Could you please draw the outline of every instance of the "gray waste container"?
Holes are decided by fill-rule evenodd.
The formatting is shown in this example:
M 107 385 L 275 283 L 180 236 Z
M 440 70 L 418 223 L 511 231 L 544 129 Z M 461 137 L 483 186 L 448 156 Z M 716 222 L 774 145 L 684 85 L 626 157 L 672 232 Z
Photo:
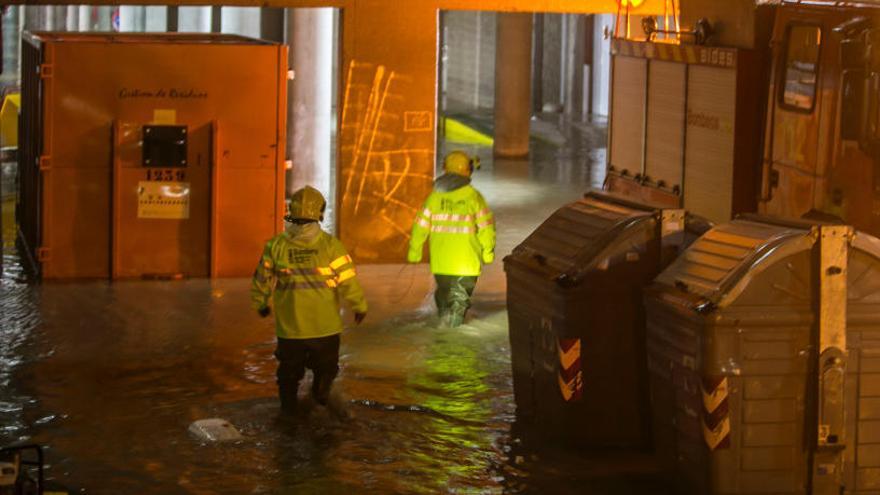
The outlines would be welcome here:
M 644 316 L 641 290 L 678 254 L 680 247 L 697 238 L 707 227 L 694 231 L 696 223 L 681 210 L 663 210 L 602 193 L 588 193 L 583 199 L 557 210 L 504 260 L 507 274 L 507 298 L 515 398 L 518 417 L 551 435 L 582 445 L 644 446 L 650 441 L 644 342 Z
M 848 226 L 794 222 L 751 216 L 715 227 L 695 242 L 646 289 L 647 341 L 655 448 L 664 465 L 675 472 L 683 493 L 716 494 L 809 494 L 876 493 L 880 490 L 880 240 L 854 231 Z

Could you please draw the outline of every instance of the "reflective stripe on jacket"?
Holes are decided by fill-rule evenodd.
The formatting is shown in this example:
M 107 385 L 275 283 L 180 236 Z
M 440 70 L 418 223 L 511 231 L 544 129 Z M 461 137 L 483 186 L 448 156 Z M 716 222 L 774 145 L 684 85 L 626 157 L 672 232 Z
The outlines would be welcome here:
M 413 226 L 408 255 L 408 262 L 419 262 L 422 258 L 423 245 L 429 237 L 430 263 L 433 274 L 467 276 L 475 276 L 481 273 L 482 263 L 490 263 L 494 260 L 495 236 L 494 216 L 482 195 L 470 184 L 451 191 L 445 192 L 436 190 L 429 195 L 422 209 L 417 215 Z
M 355 313 L 366 313 L 367 305 L 363 291 L 357 279 L 354 264 L 340 240 L 322 231 L 312 242 L 296 241 L 284 232 L 267 242 L 262 257 L 252 280 L 251 296 L 254 309 L 267 306 L 271 295 L 274 308 L 277 335 L 283 338 L 296 339 L 317 338 L 336 334 L 342 331 L 343 325 L 340 315 L 340 299 L 344 299 Z

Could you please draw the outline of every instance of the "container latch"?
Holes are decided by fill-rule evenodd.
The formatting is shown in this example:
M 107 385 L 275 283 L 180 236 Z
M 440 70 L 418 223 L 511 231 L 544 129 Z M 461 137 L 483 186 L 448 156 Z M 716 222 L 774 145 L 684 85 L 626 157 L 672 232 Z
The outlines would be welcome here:
M 660 211 L 660 227 L 661 257 L 668 256 L 676 256 L 683 250 L 685 242 L 685 236 L 684 232 L 686 219 L 686 212 L 682 209 L 664 209 Z M 669 259 L 667 261 L 671 262 L 673 260 Z
M 818 243 L 817 270 L 819 291 L 817 309 L 818 350 L 817 355 L 818 361 L 815 365 L 817 398 L 815 416 L 817 423 L 815 451 L 812 466 L 813 494 L 839 493 L 843 482 L 843 454 L 846 443 L 845 432 L 845 386 L 847 359 L 846 331 L 847 327 L 847 270 L 848 248 L 854 232 L 850 226 L 823 226 L 815 227 L 813 232 Z
M 39 247 L 36 251 L 37 262 L 46 262 L 51 260 L 51 248 L 45 247 Z
M 53 77 L 54 73 L 54 68 L 52 64 L 41 64 L 38 68 L 38 73 L 42 79 L 47 79 Z

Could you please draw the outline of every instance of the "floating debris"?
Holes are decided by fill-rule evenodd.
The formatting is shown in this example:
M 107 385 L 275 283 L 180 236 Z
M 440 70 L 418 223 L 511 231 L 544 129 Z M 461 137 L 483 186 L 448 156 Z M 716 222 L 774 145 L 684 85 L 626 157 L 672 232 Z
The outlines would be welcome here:
M 223 419 L 217 418 L 212 418 L 194 421 L 189 427 L 190 432 L 202 440 L 210 442 L 220 442 L 240 440 L 242 437 L 241 433 L 229 422 Z

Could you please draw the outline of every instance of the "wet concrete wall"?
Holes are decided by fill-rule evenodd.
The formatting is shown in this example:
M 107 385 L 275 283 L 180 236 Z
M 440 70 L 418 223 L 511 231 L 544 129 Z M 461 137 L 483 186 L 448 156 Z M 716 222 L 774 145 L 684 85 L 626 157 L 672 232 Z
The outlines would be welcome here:
M 376 0 L 364 0 L 354 3 L 353 13 L 343 8 L 343 88 L 340 99 L 342 124 L 340 136 L 339 177 L 339 234 L 360 262 L 389 262 L 403 259 L 412 221 L 430 189 L 434 174 L 437 65 L 437 36 L 438 8 L 460 9 L 525 10 L 554 12 L 575 11 L 617 11 L 615 2 L 590 2 L 542 1 L 522 2 L 484 1 L 413 2 L 411 8 L 399 9 L 394 3 Z

